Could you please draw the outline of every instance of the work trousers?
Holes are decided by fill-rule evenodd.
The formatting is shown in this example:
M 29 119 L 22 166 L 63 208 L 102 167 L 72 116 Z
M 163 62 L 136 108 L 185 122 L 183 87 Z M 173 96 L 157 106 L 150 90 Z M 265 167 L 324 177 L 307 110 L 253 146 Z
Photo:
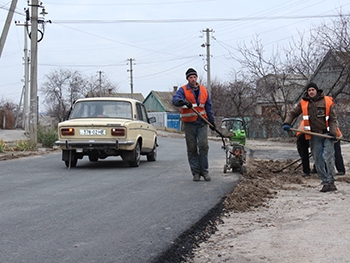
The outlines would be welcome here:
M 341 151 L 341 143 L 339 139 L 334 145 L 335 155 L 335 166 L 338 172 L 344 173 L 346 172 L 345 169 L 344 163 Z
M 298 136 L 297 141 L 297 148 L 299 155 L 302 159 L 302 165 L 303 173 L 308 174 L 310 174 L 310 170 L 309 151 L 309 141 L 305 139 L 305 135 L 303 134 L 302 134 Z
M 193 123 L 185 122 L 184 127 L 187 150 L 187 156 L 191 171 L 193 176 L 196 175 L 203 175 L 208 174 L 208 153 L 209 149 L 208 140 L 208 128 L 207 124 L 203 123 Z
M 317 136 L 312 136 L 310 142 L 311 151 L 313 155 L 314 160 L 318 176 L 324 186 L 325 185 L 334 182 L 335 170 L 334 144 L 334 141 L 330 139 Z

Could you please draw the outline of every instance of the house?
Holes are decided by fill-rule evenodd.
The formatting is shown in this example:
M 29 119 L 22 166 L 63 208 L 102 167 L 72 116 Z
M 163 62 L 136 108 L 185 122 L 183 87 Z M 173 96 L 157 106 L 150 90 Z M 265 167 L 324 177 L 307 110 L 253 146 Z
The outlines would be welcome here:
M 157 121 L 154 125 L 161 127 L 165 127 L 172 128 L 177 130 L 181 130 L 181 126 L 180 109 L 177 107 L 173 106 L 172 102 L 172 98 L 177 89 L 175 86 L 173 92 L 155 91 L 153 90 L 148 94 L 143 102 L 147 109 L 149 116 L 153 116 L 156 117 Z
M 257 88 L 259 96 L 256 103 L 256 111 L 257 115 L 263 115 L 267 112 L 270 112 L 272 108 L 283 108 L 287 104 L 292 104 L 295 102 L 295 98 L 297 97 L 307 84 L 307 80 L 303 75 L 289 74 L 270 74 L 265 77 L 258 80 L 257 83 Z
M 347 52 L 343 52 L 331 50 L 327 52 L 324 58 L 318 66 L 311 79 L 311 81 L 317 84 L 319 88 L 323 90 L 325 94 L 333 97 L 339 100 L 349 99 L 350 85 L 350 54 Z

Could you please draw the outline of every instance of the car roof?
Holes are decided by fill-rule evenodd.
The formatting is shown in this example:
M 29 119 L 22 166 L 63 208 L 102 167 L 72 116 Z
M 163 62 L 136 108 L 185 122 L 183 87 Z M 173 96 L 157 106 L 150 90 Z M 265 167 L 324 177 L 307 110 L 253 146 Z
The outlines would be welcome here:
M 136 102 L 143 103 L 138 100 L 129 98 L 117 97 L 92 97 L 90 98 L 85 98 L 77 99 L 75 103 L 83 101 L 123 101 Z

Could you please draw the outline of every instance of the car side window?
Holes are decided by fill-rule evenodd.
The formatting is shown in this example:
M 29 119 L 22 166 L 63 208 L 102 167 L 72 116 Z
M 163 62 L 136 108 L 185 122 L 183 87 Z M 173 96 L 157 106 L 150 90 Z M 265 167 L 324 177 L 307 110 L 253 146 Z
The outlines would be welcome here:
M 136 104 L 137 114 L 137 119 L 145 122 L 148 122 L 147 115 L 144 105 L 140 103 L 138 103 Z

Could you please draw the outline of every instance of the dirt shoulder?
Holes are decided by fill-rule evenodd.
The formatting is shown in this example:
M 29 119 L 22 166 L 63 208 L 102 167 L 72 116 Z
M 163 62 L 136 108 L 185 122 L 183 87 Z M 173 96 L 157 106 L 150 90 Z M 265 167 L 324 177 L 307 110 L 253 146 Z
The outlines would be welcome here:
M 194 252 L 193 258 L 186 261 L 198 263 L 211 262 L 211 263 L 228 262 L 232 263 L 259 262 L 350 262 L 350 226 L 349 222 L 350 212 L 349 206 L 350 198 L 350 175 L 336 177 L 337 191 L 324 193 L 319 192 L 321 186 L 316 174 L 308 178 L 301 177 L 301 168 L 295 169 L 297 164 L 278 173 L 273 173 L 288 164 L 292 160 L 279 160 L 278 156 L 271 155 L 269 159 L 260 159 L 253 156 L 247 162 L 248 172 L 242 176 L 242 180 L 227 197 L 224 204 L 228 212 L 222 217 L 223 223 L 217 226 L 217 231 L 206 241 L 198 245 Z M 246 146 L 256 149 L 273 147 L 278 152 L 284 148 L 288 151 L 296 151 L 295 144 L 269 141 L 249 141 Z M 350 144 L 342 144 L 342 150 L 347 172 L 349 171 Z

